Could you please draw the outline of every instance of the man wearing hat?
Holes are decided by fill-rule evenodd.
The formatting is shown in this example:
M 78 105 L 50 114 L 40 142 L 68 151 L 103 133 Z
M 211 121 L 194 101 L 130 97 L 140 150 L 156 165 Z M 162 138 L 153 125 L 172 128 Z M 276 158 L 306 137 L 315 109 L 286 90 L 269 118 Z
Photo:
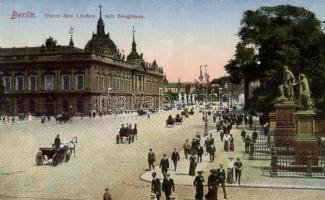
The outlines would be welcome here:
M 202 175 L 203 171 L 199 171 L 197 172 L 198 174 L 195 178 L 193 184 L 196 187 L 195 200 L 203 200 L 203 182 L 205 181 L 203 176 Z
M 56 149 L 59 149 L 60 147 L 61 142 L 60 139 L 60 135 L 58 134 L 54 141 L 54 145 Z
M 223 164 L 220 164 L 220 168 L 216 170 L 216 174 L 218 181 L 218 185 L 221 184 L 223 189 L 224 197 L 224 199 L 227 199 L 226 191 L 225 186 L 226 174 L 224 169 L 223 168 Z
M 166 173 L 166 174 L 163 181 L 162 186 L 162 190 L 164 191 L 166 198 L 166 200 L 171 200 L 170 195 L 171 197 L 172 192 L 176 191 L 175 190 L 175 187 L 173 179 L 170 178 L 170 174 L 168 173 Z
M 107 188 L 105 188 L 105 193 L 103 195 L 103 200 L 112 200 L 112 199 L 109 193 L 109 189 Z
M 186 159 L 188 159 L 188 154 L 190 153 L 191 145 L 188 141 L 188 139 L 186 139 L 186 141 L 183 145 L 184 154 Z
M 154 164 L 154 163 L 156 160 L 155 155 L 151 148 L 149 149 L 148 158 L 148 162 L 150 172 L 152 167 L 153 171 L 155 169 Z
M 236 181 L 235 181 L 236 183 L 238 179 L 238 184 L 240 185 L 241 176 L 241 172 L 243 167 L 243 165 L 239 158 L 237 158 L 237 160 L 234 164 L 235 169 L 235 173 Z
M 166 159 L 166 154 L 163 154 L 163 157 L 160 162 L 160 167 L 163 175 L 165 175 L 167 173 L 169 166 L 169 161 L 167 157 Z
M 152 180 L 151 188 L 152 194 L 153 192 L 156 196 L 157 200 L 160 200 L 161 192 L 161 184 L 159 178 L 157 176 L 156 172 L 153 172 L 152 175 L 153 179 Z

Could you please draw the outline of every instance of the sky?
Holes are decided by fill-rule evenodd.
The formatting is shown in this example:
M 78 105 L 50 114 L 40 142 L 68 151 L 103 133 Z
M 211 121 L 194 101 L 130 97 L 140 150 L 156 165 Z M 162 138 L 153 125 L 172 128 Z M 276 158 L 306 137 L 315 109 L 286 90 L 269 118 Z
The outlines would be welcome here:
M 58 0 L 54 1 L 46 0 L 0 0 L 0 47 L 4 48 L 13 47 L 40 46 L 50 36 L 57 40 L 59 45 L 69 45 L 69 30 L 72 25 L 74 31 L 73 35 L 75 47 L 83 48 L 96 30 L 96 26 L 99 15 L 99 5 L 102 5 L 103 18 L 105 25 L 105 33 L 109 32 L 111 38 L 122 52 L 127 55 L 131 52 L 132 32 L 132 26 L 135 26 L 135 40 L 137 44 L 137 51 L 144 54 L 144 59 L 150 63 L 156 58 L 158 65 L 163 67 L 168 81 L 175 82 L 179 79 L 183 82 L 190 82 L 199 77 L 200 65 L 208 65 L 207 70 L 211 79 L 226 75 L 224 67 L 234 54 L 235 47 L 239 40 L 236 34 L 239 29 L 241 19 L 245 10 L 255 10 L 262 6 L 271 6 L 288 4 L 305 8 L 315 13 L 317 18 L 323 21 L 325 20 L 325 0 L 297 0 L 293 1 L 275 0 L 104 0 Z M 35 14 L 35 18 L 19 18 L 11 19 L 14 12 L 21 13 L 29 12 Z M 118 15 L 140 15 L 144 18 L 132 19 L 118 18 Z M 46 18 L 46 14 L 61 15 L 57 18 Z M 73 18 L 64 18 L 64 14 L 73 15 Z M 77 15 L 87 16 L 86 15 L 95 17 L 87 17 L 77 18 Z M 109 19 L 108 16 L 115 16 Z

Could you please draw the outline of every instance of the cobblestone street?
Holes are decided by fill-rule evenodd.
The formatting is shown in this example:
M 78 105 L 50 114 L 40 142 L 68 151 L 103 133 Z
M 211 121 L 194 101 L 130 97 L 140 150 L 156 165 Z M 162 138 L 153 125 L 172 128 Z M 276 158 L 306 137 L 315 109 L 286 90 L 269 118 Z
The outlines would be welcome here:
M 199 113 L 184 119 L 183 125 L 177 125 L 172 128 L 165 128 L 165 120 L 169 114 L 175 115 L 177 111 L 164 112 L 152 114 L 150 121 L 146 116 L 134 115 L 114 118 L 106 117 L 93 119 L 85 118 L 84 120 L 76 119 L 71 123 L 65 124 L 57 124 L 53 121 L 41 125 L 38 120 L 19 122 L 13 125 L 6 126 L 0 125 L 0 150 L 3 154 L 0 158 L 0 199 L 101 199 L 104 188 L 109 187 L 114 199 L 124 200 L 143 199 L 149 199 L 150 189 L 150 183 L 141 181 L 139 177 L 144 174 L 147 169 L 147 152 L 150 147 L 156 153 L 157 161 L 161 159 L 163 152 L 169 155 L 174 147 L 181 148 L 186 138 L 191 139 L 198 130 L 202 135 L 203 131 L 201 114 Z M 325 195 L 324 191 L 316 190 L 299 190 L 267 188 L 245 188 L 245 185 L 258 178 L 261 174 L 257 173 L 252 176 L 252 172 L 243 173 L 243 188 L 227 187 L 229 199 L 270 199 L 263 195 L 265 192 L 276 195 L 271 199 L 283 199 L 287 197 L 291 199 L 303 199 L 308 196 L 312 199 L 320 199 Z M 60 133 L 62 142 L 69 142 L 73 136 L 79 137 L 76 152 L 76 157 L 72 156 L 71 160 L 54 167 L 49 163 L 38 167 L 35 162 L 35 157 L 39 147 L 50 147 L 56 135 Z M 206 162 L 208 157 L 204 157 L 204 163 L 199 165 L 198 169 L 208 170 L 213 167 L 217 167 L 220 162 L 226 164 L 227 157 L 242 154 L 242 146 L 238 133 L 234 130 L 236 147 L 236 152 L 222 152 L 222 145 L 214 133 L 217 143 L 216 161 L 211 164 Z M 115 144 L 115 137 L 122 123 L 138 123 L 138 140 L 131 144 Z M 193 199 L 194 193 L 194 186 L 176 185 L 176 194 L 179 199 Z M 191 184 L 193 178 L 186 175 L 188 167 L 183 159 L 180 164 L 180 173 L 185 172 L 182 177 L 175 176 L 176 184 L 185 182 Z M 210 129 L 213 127 L 210 119 Z M 255 184 L 262 184 L 257 180 Z M 249 163 L 244 160 L 244 165 Z M 181 151 L 181 158 L 184 157 Z

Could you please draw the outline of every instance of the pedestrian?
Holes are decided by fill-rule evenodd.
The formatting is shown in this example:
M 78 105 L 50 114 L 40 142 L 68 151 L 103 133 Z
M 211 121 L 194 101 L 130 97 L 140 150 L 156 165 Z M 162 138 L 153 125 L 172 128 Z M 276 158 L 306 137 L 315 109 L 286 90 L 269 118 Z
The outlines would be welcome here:
M 196 190 L 195 196 L 195 200 L 203 200 L 203 195 L 204 193 L 203 188 L 203 184 L 205 181 L 203 176 L 202 175 L 203 171 L 197 171 L 197 175 L 198 174 L 195 178 L 193 184 L 195 186 Z
M 12 120 L 12 124 L 16 123 L 15 122 L 15 117 L 13 115 Z
M 231 157 L 229 157 L 229 160 L 227 168 L 227 183 L 231 184 L 235 181 L 233 181 L 234 177 L 234 159 Z
M 197 151 L 198 151 L 198 161 L 199 163 L 202 162 L 202 156 L 204 152 L 204 150 L 202 146 L 200 144 Z
M 161 184 L 159 178 L 157 176 L 156 172 L 153 172 L 152 175 L 153 179 L 152 180 L 151 189 L 152 193 L 154 193 L 156 197 L 157 200 L 160 200 L 161 192 Z
M 208 177 L 208 192 L 205 196 L 205 199 L 210 200 L 217 200 L 218 183 L 217 175 L 217 171 L 215 169 L 211 169 L 210 171 L 210 175 Z
M 249 115 L 249 121 L 248 119 L 249 127 L 250 128 L 252 128 L 253 122 L 253 120 L 252 115 Z
M 166 200 L 171 200 L 170 195 L 171 197 L 172 192 L 175 192 L 175 187 L 174 182 L 172 178 L 170 178 L 170 174 L 168 173 L 166 173 L 165 177 L 162 184 L 162 191 L 164 191 L 166 198 Z
M 235 150 L 234 143 L 234 139 L 232 135 L 233 134 L 230 134 L 229 143 L 229 147 L 230 151 L 234 151 Z
M 167 172 L 169 168 L 169 161 L 167 157 L 166 159 L 166 154 L 163 154 L 163 158 L 161 159 L 160 164 L 159 166 L 161 170 L 163 175 L 165 175 Z
M 154 152 L 153 153 L 151 148 L 150 147 L 148 155 L 148 160 L 149 170 L 150 172 L 152 167 L 153 171 L 155 169 L 154 164 L 154 163 L 156 160 Z
M 242 141 L 245 142 L 246 132 L 247 131 L 243 130 L 241 132 Z
M 227 199 L 227 196 L 225 186 L 226 174 L 224 169 L 223 168 L 223 164 L 218 165 L 221 167 L 215 171 L 217 171 L 217 177 L 219 185 L 221 184 L 222 188 L 223 188 L 224 198 L 225 199 Z
M 207 137 L 204 143 L 204 145 L 206 148 L 206 154 L 210 153 L 209 152 L 209 150 L 211 143 L 209 142 L 211 142 L 209 137 Z
M 229 151 L 229 142 L 230 136 L 227 134 L 224 139 L 224 151 Z
M 190 158 L 190 162 L 189 175 L 191 176 L 195 176 L 195 173 L 197 165 L 196 160 L 196 156 L 191 156 Z
M 190 154 L 191 145 L 188 141 L 188 139 L 186 139 L 186 141 L 183 145 L 184 154 L 186 159 L 188 159 L 188 154 Z
M 172 159 L 174 166 L 174 171 L 176 172 L 177 167 L 177 163 L 180 159 L 179 153 L 178 153 L 176 148 L 174 148 L 174 152 L 173 150 L 171 158 Z
M 258 132 L 257 134 L 256 128 L 254 128 L 254 132 L 252 134 L 252 139 L 253 143 L 257 143 L 256 142 L 258 136 Z
M 213 123 L 216 123 L 216 114 L 213 114 Z
M 238 182 L 239 186 L 240 185 L 241 179 L 241 173 L 243 166 L 243 165 L 239 158 L 236 159 L 238 160 L 234 163 L 235 171 L 235 180 L 236 180 L 235 182 L 239 181 Z
M 150 120 L 150 113 L 148 111 L 147 116 L 147 120 Z
M 223 142 L 224 136 L 224 131 L 222 130 L 220 130 L 220 138 L 221 142 Z
M 251 140 L 249 136 L 250 135 L 246 135 L 245 142 L 245 152 L 248 153 L 249 153 L 249 151 Z
M 209 150 L 209 161 L 211 162 L 215 161 L 214 160 L 216 149 L 214 145 L 215 144 L 211 144 Z
M 112 200 L 111 195 L 109 193 L 109 189 L 107 188 L 105 188 L 105 193 L 103 195 L 103 200 Z

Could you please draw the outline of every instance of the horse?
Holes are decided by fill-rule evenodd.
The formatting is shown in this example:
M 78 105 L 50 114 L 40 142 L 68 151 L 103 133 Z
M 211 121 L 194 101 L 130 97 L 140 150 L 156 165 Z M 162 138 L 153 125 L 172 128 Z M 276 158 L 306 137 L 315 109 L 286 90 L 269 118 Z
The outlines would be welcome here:
M 65 156 L 67 162 L 69 160 L 71 155 L 72 155 L 72 150 L 74 154 L 74 158 L 75 156 L 75 151 L 76 145 L 78 142 L 78 140 L 76 136 L 75 135 L 69 143 L 65 143 L 64 146 L 66 157 Z

